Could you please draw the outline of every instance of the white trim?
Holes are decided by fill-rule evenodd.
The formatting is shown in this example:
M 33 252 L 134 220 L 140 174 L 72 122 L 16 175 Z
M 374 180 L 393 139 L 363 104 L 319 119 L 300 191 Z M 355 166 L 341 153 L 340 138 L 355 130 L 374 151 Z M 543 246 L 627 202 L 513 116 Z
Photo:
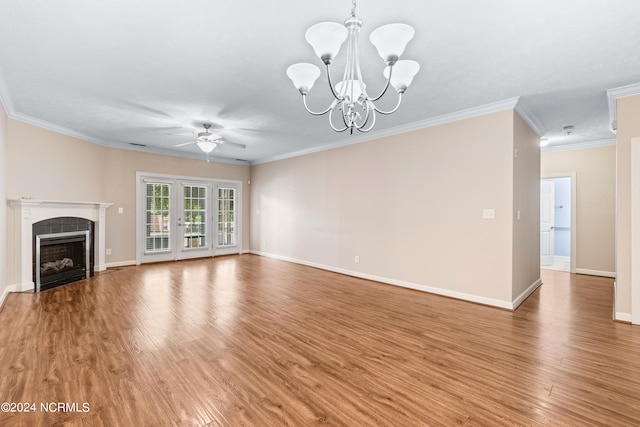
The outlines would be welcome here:
M 632 320 L 631 314 L 627 313 L 616 312 L 614 320 L 618 321 L 623 322 L 631 323 L 631 318 Z
M 640 94 L 640 83 L 633 84 L 624 86 L 607 90 L 608 103 L 609 107 L 609 112 L 610 126 L 612 131 L 617 132 L 617 99 L 619 98 L 636 95 Z
M 107 269 L 111 268 L 120 267 L 131 266 L 135 266 L 136 264 L 136 260 L 130 260 L 128 261 L 123 261 L 106 263 L 106 267 Z
M 609 139 L 595 141 L 575 143 L 567 144 L 545 146 L 541 150 L 542 153 L 553 152 L 558 152 L 575 150 L 593 148 L 616 145 L 616 139 L 615 138 Z
M 6 298 L 10 292 L 16 292 L 12 289 L 14 289 L 14 286 L 7 286 L 4 290 L 2 294 L 0 296 L 0 311 L 2 310 L 4 302 L 6 299 Z
M 128 143 L 115 142 L 93 137 L 89 135 L 75 131 L 69 128 L 55 124 L 51 122 L 21 113 L 16 112 L 6 90 L 6 87 L 0 75 L 0 100 L 4 104 L 7 115 L 11 119 L 32 125 L 61 134 L 103 146 L 128 150 L 145 152 L 180 157 L 202 160 L 206 160 L 202 153 L 194 152 L 187 152 L 176 150 L 144 145 L 145 146 L 132 145 Z M 245 165 L 250 165 L 247 160 L 230 159 L 218 157 L 213 158 L 209 157 L 211 162 Z
M 541 175 L 541 179 L 570 178 L 571 180 L 571 223 L 570 227 L 571 231 L 570 266 L 569 273 L 576 273 L 577 249 L 577 175 L 575 171 L 572 172 L 556 173 Z
M 576 273 L 579 274 L 597 276 L 604 277 L 615 278 L 616 276 L 615 272 L 611 272 L 595 270 L 590 269 L 576 268 Z
M 546 133 L 546 129 L 544 126 L 531 110 L 520 101 L 518 101 L 515 106 L 515 110 L 520 116 L 531 128 L 539 137 L 544 135 Z
M 542 285 L 542 281 L 540 277 L 524 291 L 513 301 L 512 306 L 513 306 L 512 310 L 514 310 L 520 306 L 524 301 L 524 300 L 532 294 L 538 287 Z
M 360 136 L 354 136 L 350 135 L 341 141 L 321 145 L 307 149 L 297 151 L 276 156 L 259 159 L 250 162 L 251 166 L 300 156 L 364 142 L 395 135 L 449 123 L 471 118 L 482 116 L 501 111 L 515 108 L 520 97 L 518 97 L 508 99 L 439 116 L 403 125 L 385 129 Z
M 425 285 L 402 281 L 363 273 L 296 259 L 260 251 L 251 250 L 250 253 L 257 255 L 316 268 L 373 281 L 420 291 L 481 304 L 510 310 L 514 310 L 514 304 L 511 302 L 478 296 Z
M 630 153 L 631 173 L 631 210 L 630 214 L 631 218 L 631 267 L 630 287 L 631 297 L 631 322 L 634 324 L 640 324 L 640 138 L 632 138 L 630 142 L 631 154 Z

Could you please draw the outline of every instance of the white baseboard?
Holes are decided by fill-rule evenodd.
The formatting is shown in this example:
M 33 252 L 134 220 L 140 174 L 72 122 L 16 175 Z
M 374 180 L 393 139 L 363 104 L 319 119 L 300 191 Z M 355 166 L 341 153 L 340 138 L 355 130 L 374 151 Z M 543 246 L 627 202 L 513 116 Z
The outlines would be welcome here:
M 535 291 L 542 283 L 542 282 L 541 278 L 539 278 L 523 292 L 514 300 L 512 306 L 513 304 L 512 310 L 514 310 L 520 306 L 525 299 Z
M 0 310 L 3 305 L 5 300 L 9 293 L 19 292 L 32 291 L 34 290 L 34 285 L 31 281 L 31 283 L 27 283 L 20 285 L 21 284 L 10 285 L 5 288 L 3 292 L 0 296 Z
M 135 260 L 130 260 L 128 261 L 124 261 L 108 263 L 107 262 L 106 266 L 107 270 L 109 268 L 120 267 L 137 265 Z
M 605 277 L 615 278 L 616 276 L 615 272 L 611 272 L 594 270 L 588 269 L 576 268 L 576 273 L 579 274 L 598 276 Z
M 632 318 L 630 313 L 625 313 L 617 312 L 616 311 L 614 320 L 631 323 L 632 322 Z
M 13 291 L 9 289 L 13 287 L 11 286 L 6 286 L 4 290 L 0 296 L 0 310 L 2 309 L 4 302 L 10 291 L 11 292 Z
M 265 252 L 252 250 L 251 253 L 257 255 L 308 266 L 360 278 L 387 284 L 421 291 L 457 299 L 481 304 L 510 310 L 514 310 L 514 304 L 511 302 L 488 298 L 430 286 L 408 282 L 377 276 L 315 263 L 278 255 Z

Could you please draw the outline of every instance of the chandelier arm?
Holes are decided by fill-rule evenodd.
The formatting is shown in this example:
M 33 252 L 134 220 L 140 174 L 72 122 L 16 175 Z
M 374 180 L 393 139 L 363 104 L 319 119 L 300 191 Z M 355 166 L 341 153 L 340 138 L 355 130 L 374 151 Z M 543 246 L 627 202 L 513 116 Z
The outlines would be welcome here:
M 326 67 L 328 82 L 330 89 L 333 95 L 336 100 L 342 100 L 336 91 L 334 86 L 332 82 L 331 73 L 330 63 L 326 63 Z
M 315 112 L 310 109 L 307 104 L 306 99 L 306 94 L 302 94 L 303 104 L 306 110 L 311 114 L 317 116 L 323 115 L 327 113 L 332 110 L 335 106 L 336 101 L 333 101 L 329 107 L 325 110 L 320 112 Z
M 331 109 L 328 117 L 329 121 L 329 123 L 332 129 L 337 132 L 342 132 L 346 131 L 349 127 L 347 126 L 345 122 L 345 126 L 343 129 L 339 129 L 334 126 L 332 119 L 334 109 Z M 344 120 L 344 115 L 342 115 L 343 117 L 343 122 Z
M 373 111 L 372 109 L 369 101 L 365 101 L 365 104 L 366 108 L 362 108 L 366 111 L 365 116 L 361 124 L 359 125 L 356 123 L 355 127 L 360 131 L 362 131 L 361 129 L 365 127 L 369 120 L 371 111 Z
M 372 111 L 371 118 L 372 116 L 372 121 L 371 125 L 367 128 L 366 129 L 360 128 L 358 130 L 363 133 L 368 132 L 374 127 L 376 120 L 376 111 L 374 108 Z M 365 122 L 364 124 L 363 122 L 363 128 L 364 126 Z
M 392 113 L 396 112 L 401 104 L 402 100 L 402 94 L 400 91 L 398 94 L 398 100 L 397 105 L 393 109 L 389 111 L 385 111 L 381 110 L 374 105 L 373 107 L 375 111 L 376 111 L 381 114 L 386 115 L 392 114 Z
M 391 78 L 393 71 L 393 66 L 389 66 L 389 75 L 387 79 L 386 83 L 383 89 L 380 94 L 376 97 L 372 98 L 367 97 L 368 102 L 369 101 L 377 101 L 383 97 L 387 91 L 390 85 Z

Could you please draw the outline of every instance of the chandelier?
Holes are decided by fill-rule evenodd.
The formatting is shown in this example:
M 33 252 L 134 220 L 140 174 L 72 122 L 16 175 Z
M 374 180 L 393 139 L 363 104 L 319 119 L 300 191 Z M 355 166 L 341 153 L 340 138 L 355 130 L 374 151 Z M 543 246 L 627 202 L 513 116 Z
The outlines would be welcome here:
M 351 14 L 343 24 L 332 22 L 323 22 L 312 26 L 305 32 L 305 38 L 325 65 L 330 89 L 334 99 L 325 111 L 315 112 L 307 106 L 307 95 L 321 72 L 318 67 L 310 63 L 298 63 L 290 66 L 287 70 L 287 75 L 301 94 L 305 109 L 313 115 L 323 115 L 328 113 L 329 123 L 332 129 L 337 132 L 349 130 L 351 134 L 355 129 L 362 132 L 370 131 L 376 123 L 376 112 L 385 115 L 394 113 L 400 106 L 403 94 L 421 67 L 415 60 L 399 60 L 407 44 L 414 37 L 414 30 L 410 25 L 396 23 L 382 26 L 373 31 L 370 36 L 370 40 L 387 66 L 383 70 L 386 83 L 380 94 L 373 97 L 368 95 L 361 73 L 358 48 L 358 36 L 363 23 L 355 14 L 356 1 L 352 0 Z M 347 40 L 347 50 L 346 65 L 342 80 L 334 85 L 331 76 L 331 65 L 345 40 Z M 392 109 L 387 111 L 379 109 L 374 103 L 384 96 L 391 84 L 398 93 L 397 105 Z M 335 125 L 333 116 L 336 109 L 340 111 L 342 121 Z

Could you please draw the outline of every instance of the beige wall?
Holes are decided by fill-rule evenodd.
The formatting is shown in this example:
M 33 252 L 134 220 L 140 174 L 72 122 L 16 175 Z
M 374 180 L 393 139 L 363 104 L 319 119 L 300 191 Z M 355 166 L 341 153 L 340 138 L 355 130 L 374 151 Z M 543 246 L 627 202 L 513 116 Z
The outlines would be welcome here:
M 605 273 L 615 273 L 615 216 L 616 146 L 610 146 L 557 152 L 543 153 L 541 169 L 543 177 L 574 172 L 576 176 L 576 269 L 581 270 L 588 270 Z
M 460 297 L 471 296 L 488 303 L 512 303 L 512 260 L 514 111 L 509 110 L 363 143 L 252 167 L 251 249 L 255 251 L 373 277 L 431 288 Z M 482 219 L 485 208 L 495 209 L 496 220 Z M 524 132 L 521 144 L 529 144 L 530 134 Z M 523 206 L 531 204 L 530 196 L 523 196 Z M 536 250 L 535 267 L 539 267 L 539 255 Z M 354 256 L 360 256 L 360 263 L 354 263 Z M 534 173 L 539 178 L 539 168 Z
M 616 208 L 617 222 L 616 247 L 616 279 L 617 285 L 616 312 L 630 316 L 631 312 L 631 165 L 630 161 L 631 155 L 631 139 L 640 136 L 640 95 L 621 98 L 617 99 L 617 152 L 616 156 L 617 166 L 617 204 Z
M 6 289 L 9 283 L 7 279 L 7 214 L 6 191 L 7 167 L 7 116 L 5 112 L 4 107 L 0 101 L 0 304 L 2 303 L 2 299 L 5 294 Z
M 8 119 L 8 174 L 7 197 L 12 198 L 28 197 L 50 200 L 109 202 L 114 204 L 107 211 L 107 231 L 106 244 L 112 251 L 112 255 L 107 257 L 107 263 L 135 261 L 135 203 L 136 171 L 182 176 L 238 180 L 243 182 L 243 233 L 243 247 L 249 248 L 249 193 L 247 186 L 249 167 L 190 159 L 105 147 L 17 121 Z M 13 209 L 8 210 L 9 243 L 8 258 L 9 284 L 14 282 L 14 262 Z M 118 215 L 118 207 L 123 207 L 124 213 Z
M 540 234 L 539 230 L 540 222 L 540 138 L 525 122 L 519 115 L 514 114 L 514 148 L 518 154 L 513 161 L 513 273 L 512 280 L 513 284 L 512 299 L 517 299 L 535 283 L 540 280 Z M 518 219 L 518 210 L 521 214 Z

